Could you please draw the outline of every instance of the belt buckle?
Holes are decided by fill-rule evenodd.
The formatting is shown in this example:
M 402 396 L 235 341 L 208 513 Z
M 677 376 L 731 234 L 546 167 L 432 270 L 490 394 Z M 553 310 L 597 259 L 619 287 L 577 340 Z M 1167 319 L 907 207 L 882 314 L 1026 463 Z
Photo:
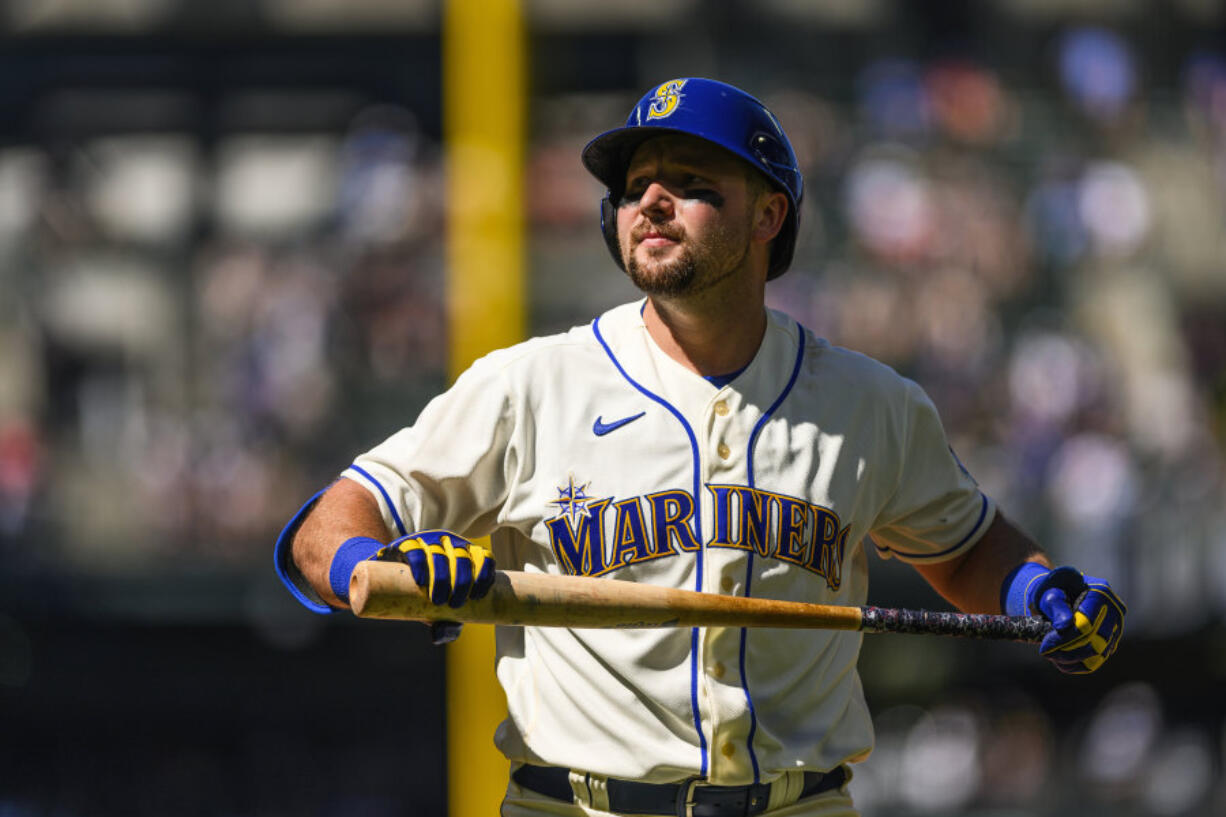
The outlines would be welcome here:
M 695 803 L 693 797 L 694 791 L 701 781 L 700 777 L 693 777 L 679 783 L 675 814 L 679 817 L 694 817 L 694 811 Z

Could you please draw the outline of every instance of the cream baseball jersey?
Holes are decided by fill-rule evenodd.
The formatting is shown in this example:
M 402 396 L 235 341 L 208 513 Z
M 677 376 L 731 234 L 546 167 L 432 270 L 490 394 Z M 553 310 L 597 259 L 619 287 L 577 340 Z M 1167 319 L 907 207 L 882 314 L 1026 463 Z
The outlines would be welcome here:
M 668 357 L 649 338 L 639 302 L 611 309 L 592 324 L 489 354 L 424 409 L 417 422 L 358 458 L 345 473 L 377 497 L 390 533 L 442 527 L 470 538 L 488 535 L 499 568 L 649 583 L 721 594 L 858 605 L 867 600 L 866 548 L 914 562 L 949 559 L 974 545 L 995 511 L 950 451 L 934 407 L 918 386 L 871 359 L 827 344 L 779 313 L 771 312 L 763 343 L 751 364 L 722 389 Z M 717 784 L 762 783 L 792 769 L 826 771 L 871 749 L 872 727 L 856 669 L 861 635 L 820 631 L 707 628 L 625 630 L 498 628 L 497 674 L 507 696 L 509 714 L 495 738 L 508 759 L 654 782 L 702 776 Z

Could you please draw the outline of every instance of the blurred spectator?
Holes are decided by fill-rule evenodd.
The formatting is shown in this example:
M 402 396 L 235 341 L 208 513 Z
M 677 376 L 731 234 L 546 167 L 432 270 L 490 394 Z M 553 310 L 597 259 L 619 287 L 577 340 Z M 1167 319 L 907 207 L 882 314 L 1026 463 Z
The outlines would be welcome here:
M 343 236 L 360 244 L 385 245 L 405 241 L 422 240 L 438 233 L 442 226 L 441 181 L 437 177 L 437 161 L 413 113 L 407 109 L 385 105 L 363 110 L 355 118 L 340 148 L 340 179 L 335 207 Z
M 929 106 L 938 127 L 954 141 L 970 146 L 981 147 L 990 146 L 1002 138 L 1010 127 L 1015 114 L 1011 100 L 995 74 L 982 66 L 963 60 L 951 59 L 937 62 L 928 69 L 924 79 Z
M 1064 90 L 1081 113 L 1099 124 L 1110 124 L 1122 115 L 1133 98 L 1136 88 L 1136 67 L 1131 48 L 1124 38 L 1110 30 L 1096 27 L 1083 27 L 1069 30 L 1061 36 L 1059 44 L 1059 75 Z
M 27 420 L 11 420 L 0 424 L 0 533 L 6 538 L 13 537 L 26 526 L 33 497 L 41 481 L 44 467 L 44 454 L 41 443 L 34 428 Z
M 901 58 L 883 58 L 870 63 L 858 73 L 857 86 L 860 119 L 873 137 L 923 140 L 930 130 L 932 116 L 920 66 L 912 60 Z
M 921 261 L 937 240 L 937 221 L 932 184 L 914 151 L 893 145 L 875 145 L 860 155 L 847 171 L 845 205 L 853 231 L 861 246 L 873 257 L 885 264 L 903 266 Z
M 1164 718 L 1160 701 L 1153 688 L 1144 683 L 1136 682 L 1116 688 L 1096 707 L 1087 727 L 1078 752 L 1082 773 L 1086 781 L 1093 786 L 1097 797 L 1105 801 L 1118 801 L 1142 787 L 1164 724 Z
M 1155 750 L 1154 765 L 1147 771 L 1145 793 L 1141 799 L 1150 812 L 1158 817 L 1204 813 L 1213 806 L 1207 800 L 1218 777 L 1211 742 L 1201 727 L 1183 727 L 1165 734 Z
M 962 705 L 939 706 L 926 713 L 911 727 L 903 743 L 899 785 L 902 803 L 923 814 L 946 814 L 968 805 L 978 792 L 981 781 L 981 759 L 983 751 L 980 741 L 981 724 L 975 712 Z

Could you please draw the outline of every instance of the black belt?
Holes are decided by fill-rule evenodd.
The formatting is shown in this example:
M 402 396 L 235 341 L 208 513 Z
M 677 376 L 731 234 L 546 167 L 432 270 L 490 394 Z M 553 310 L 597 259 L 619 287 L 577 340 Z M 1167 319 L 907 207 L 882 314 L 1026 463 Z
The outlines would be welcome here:
M 744 817 L 764 812 L 768 806 L 771 784 L 755 784 L 740 786 L 692 785 L 688 782 L 656 784 L 609 778 L 606 782 L 610 812 L 629 814 L 674 815 L 681 817 Z M 523 787 L 554 799 L 570 802 L 575 798 L 566 768 L 523 765 L 513 772 L 512 779 Z M 828 773 L 805 772 L 799 800 L 842 786 L 847 778 L 846 767 L 841 766 Z

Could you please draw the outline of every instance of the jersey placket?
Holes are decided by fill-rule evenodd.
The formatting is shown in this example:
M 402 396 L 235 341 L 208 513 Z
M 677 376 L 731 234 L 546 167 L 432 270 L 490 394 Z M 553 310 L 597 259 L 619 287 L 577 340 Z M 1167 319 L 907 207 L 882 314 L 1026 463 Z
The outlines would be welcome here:
M 739 393 L 724 388 L 710 408 L 716 415 L 702 427 L 712 433 L 704 452 L 714 449 L 715 462 L 723 462 L 725 470 L 718 481 L 755 489 L 754 447 L 757 436 L 786 398 L 797 380 L 804 358 L 804 332 L 797 326 L 790 378 L 765 410 L 754 406 L 753 401 L 742 403 Z M 722 767 L 719 776 L 734 775 L 739 779 L 760 782 L 760 769 L 753 743 L 757 727 L 755 705 L 746 675 L 747 629 L 730 629 L 710 632 L 707 647 L 710 652 L 735 654 L 735 679 L 727 688 L 736 694 L 734 711 L 745 712 L 735 722 L 736 728 L 723 735 L 712 733 L 712 769 L 718 762 Z M 754 572 L 755 550 L 728 549 L 728 569 L 735 565 L 740 573 L 727 573 L 733 580 L 733 589 L 746 595 L 752 595 L 751 583 Z M 712 483 L 710 469 L 704 469 L 704 483 Z M 723 399 L 727 414 L 720 414 L 719 404 Z M 737 575 L 743 580 L 743 587 L 736 588 Z M 727 669 L 728 661 L 724 661 L 726 677 L 734 674 Z M 713 535 L 703 541 L 714 541 Z M 713 525 L 714 515 L 708 514 Z M 709 559 L 719 563 L 723 559 Z
M 740 631 L 735 628 L 703 628 L 700 661 L 704 670 L 703 681 L 709 708 L 711 731 L 709 777 L 719 781 L 752 779 L 756 774 L 748 741 L 750 716 L 744 712 L 747 703 L 739 651 Z M 746 457 L 744 449 L 748 438 L 739 394 L 725 386 L 708 402 L 700 424 L 703 484 L 746 484 Z M 704 592 L 737 595 L 743 592 L 744 556 L 742 551 L 710 548 L 704 544 L 706 568 Z M 710 510 L 704 516 L 703 542 L 708 543 L 714 539 L 714 512 Z M 704 500 L 711 499 L 704 490 Z M 724 718 L 731 713 L 738 713 L 733 717 Z

